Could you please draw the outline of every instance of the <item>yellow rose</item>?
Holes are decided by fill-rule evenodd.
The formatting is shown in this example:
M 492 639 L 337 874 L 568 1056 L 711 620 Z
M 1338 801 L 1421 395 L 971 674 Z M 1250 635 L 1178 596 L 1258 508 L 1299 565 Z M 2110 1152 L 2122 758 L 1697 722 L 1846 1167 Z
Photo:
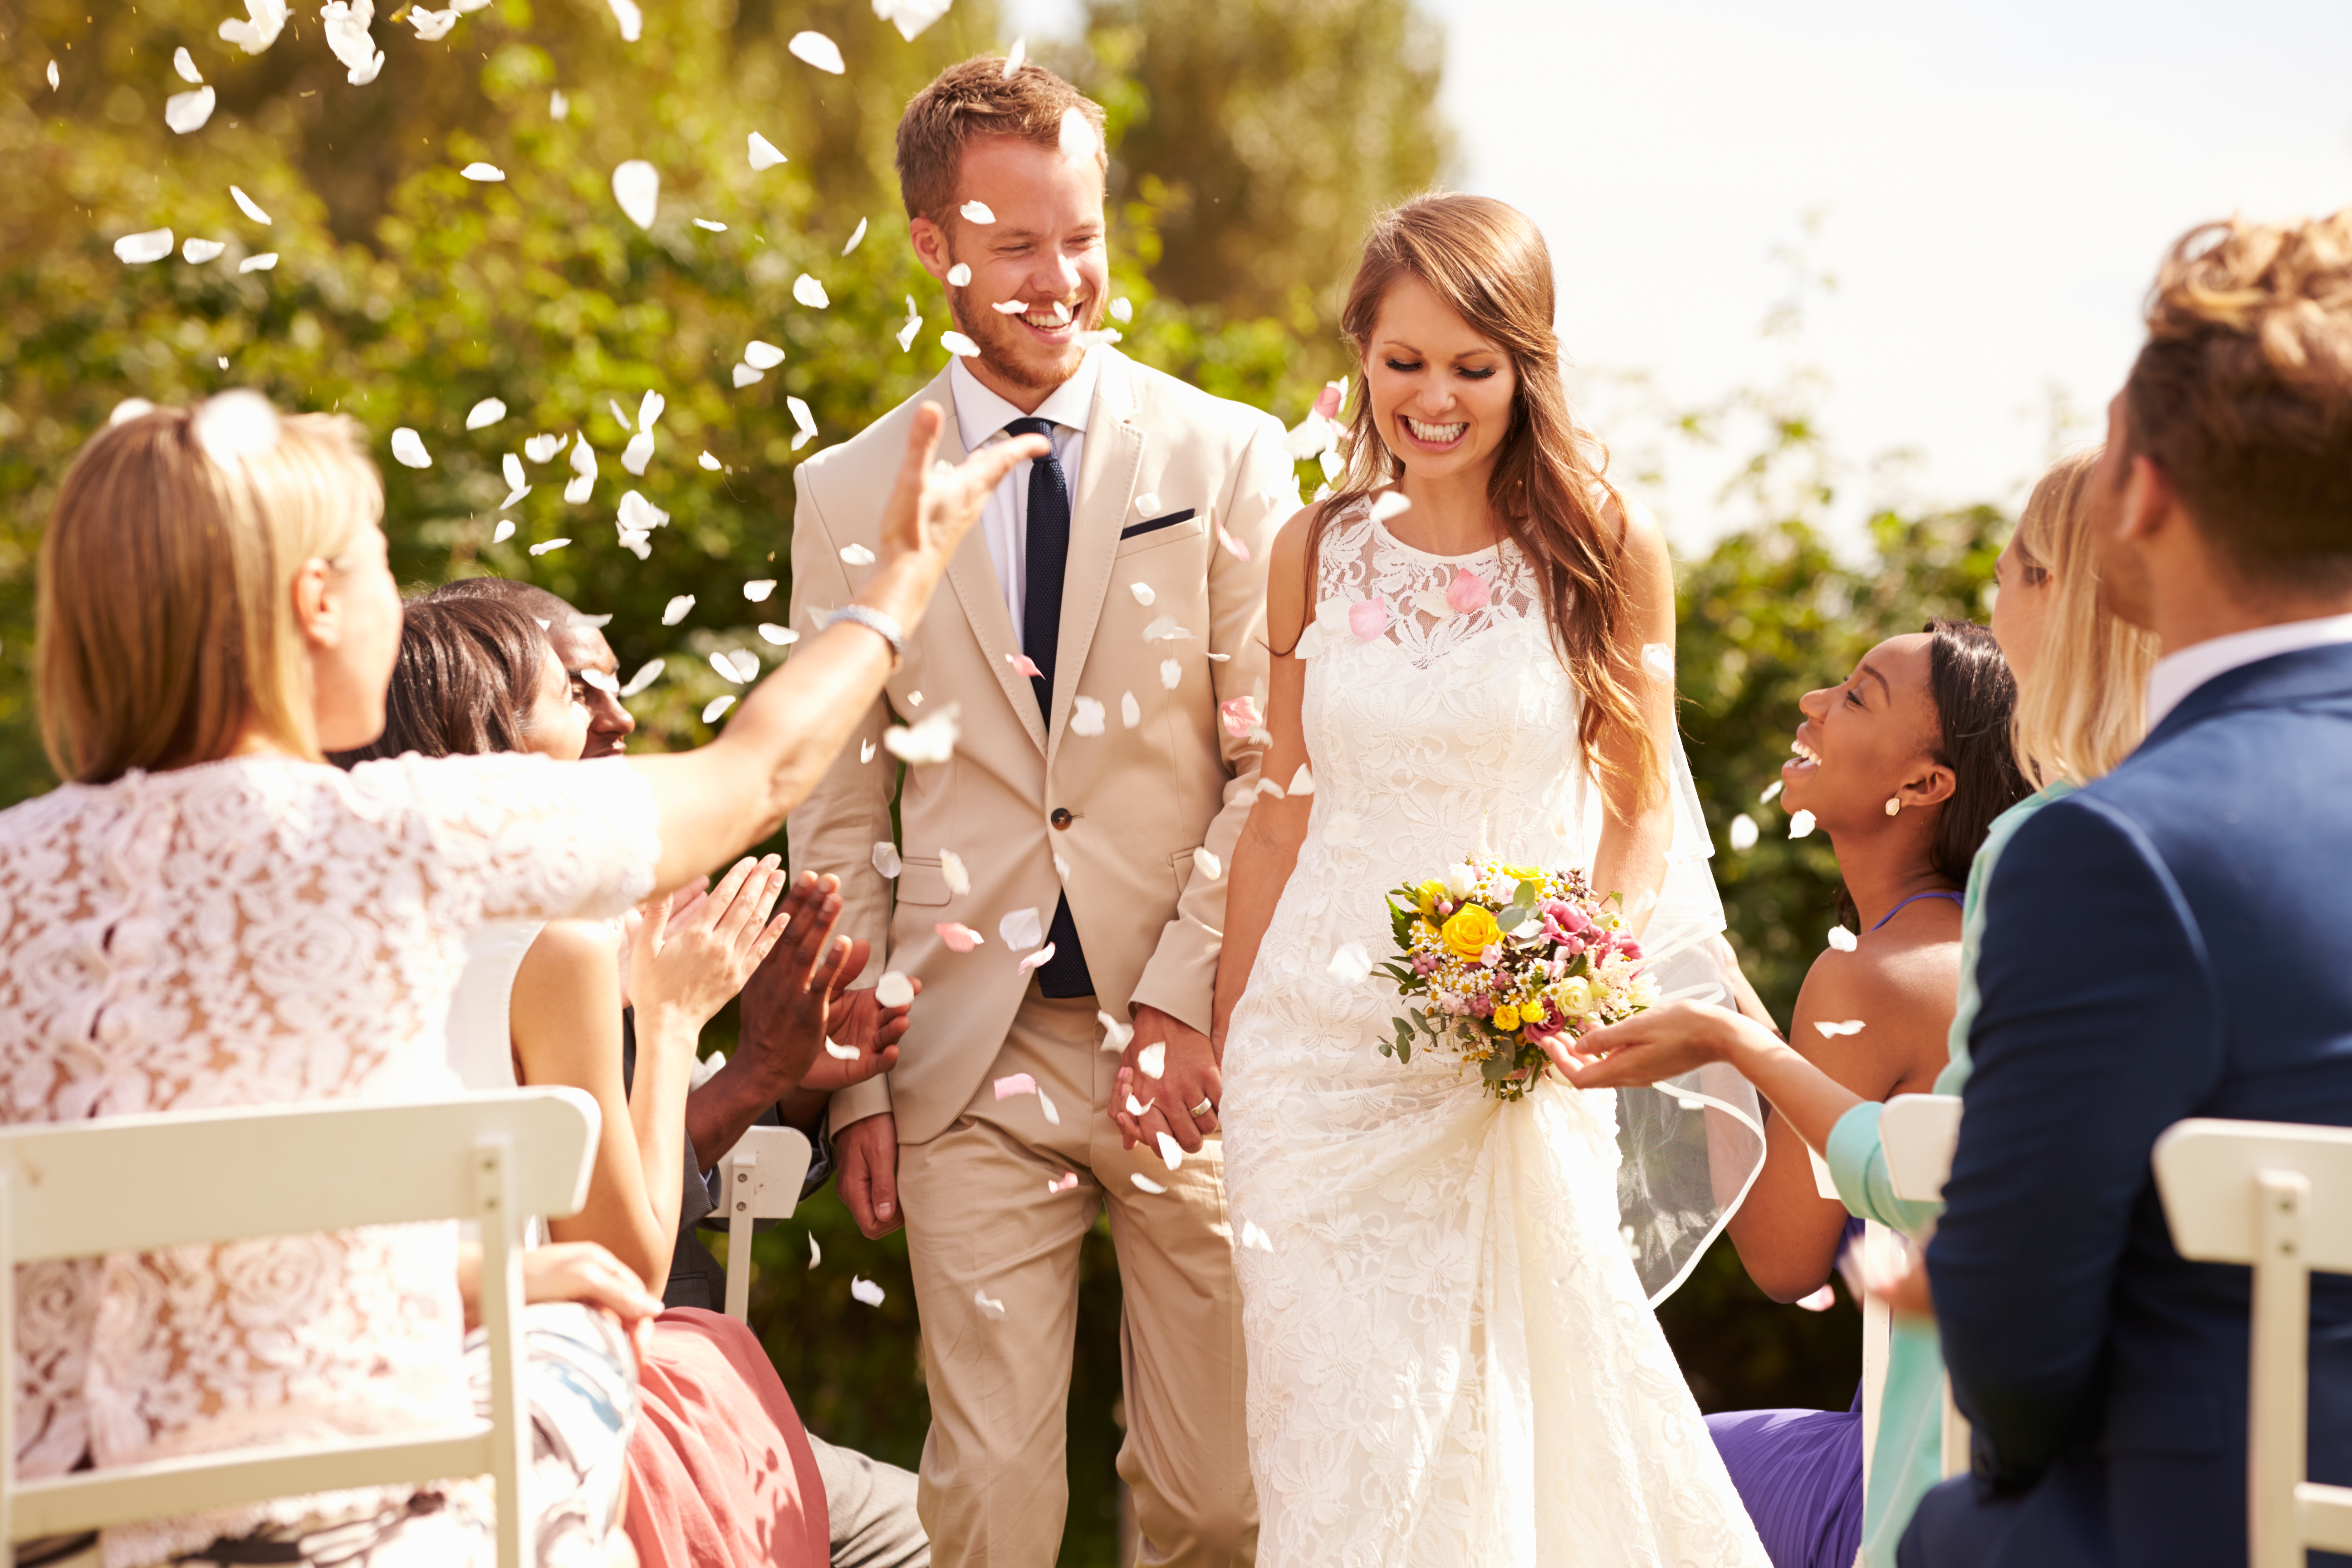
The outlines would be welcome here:
M 1436 903 L 1446 896 L 1446 889 L 1443 883 L 1434 879 L 1423 881 L 1414 890 L 1416 904 L 1421 912 L 1425 915 L 1433 913 Z
M 1448 950 L 1462 961 L 1475 961 L 1486 947 L 1500 941 L 1501 931 L 1493 914 L 1483 907 L 1473 904 L 1462 907 L 1444 922 L 1442 934 Z
M 1492 1023 L 1496 1029 L 1505 1032 L 1516 1030 L 1521 1023 L 1519 1010 L 1509 1003 L 1496 1006 L 1492 1016 Z
M 1582 977 L 1570 977 L 1560 982 L 1553 987 L 1552 994 L 1565 1013 L 1574 1016 L 1590 1013 L 1594 1004 L 1593 990 L 1590 982 Z
M 1519 1004 L 1518 1012 L 1523 1021 L 1530 1023 L 1540 1023 L 1545 1020 L 1546 1012 L 1541 997 L 1537 997 Z

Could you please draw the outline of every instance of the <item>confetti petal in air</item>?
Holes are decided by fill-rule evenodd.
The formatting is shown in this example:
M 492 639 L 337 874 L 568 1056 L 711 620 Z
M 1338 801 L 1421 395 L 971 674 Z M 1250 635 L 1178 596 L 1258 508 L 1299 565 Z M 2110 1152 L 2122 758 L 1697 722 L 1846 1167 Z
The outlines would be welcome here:
M 749 648 L 737 648 L 730 655 L 735 670 L 746 685 L 758 679 L 762 668 L 760 657 L 756 651 Z
M 393 457 L 405 467 L 420 469 L 429 468 L 432 461 L 416 430 L 404 426 L 394 430 L 390 442 Z
M 619 692 L 619 682 L 611 675 L 595 668 L 583 668 L 578 674 L 583 683 L 608 694 L 617 696 Z
M 1134 307 L 1127 297 L 1121 296 L 1113 300 L 1108 308 L 1108 311 L 1112 318 L 1123 323 L 1131 323 Z
M 1244 739 L 1264 722 L 1254 697 L 1247 694 L 1221 702 L 1218 706 L 1221 720 L 1228 734 L 1236 740 Z
M 824 1040 L 824 1047 L 827 1055 L 835 1059 L 846 1060 L 858 1060 L 858 1051 L 854 1047 L 841 1046 L 828 1037 Z M 724 700 L 731 701 L 731 698 Z
M 1812 833 L 1816 826 L 1816 820 L 1813 814 L 1807 810 L 1800 810 L 1791 815 L 1789 826 L 1789 837 L 1792 839 L 1806 837 Z
M 960 953 L 967 953 L 985 942 L 982 934 L 970 927 L 957 922 L 936 922 L 935 931 L 950 951 Z
M 176 133 L 186 134 L 199 129 L 208 121 L 215 104 L 216 97 L 214 88 L 207 86 L 172 95 L 166 100 L 165 118 L 168 127 Z
M 1832 927 L 1827 935 L 1828 946 L 1840 952 L 1850 952 L 1855 951 L 1858 944 L 1855 935 L 1842 925 Z
M 1024 314 L 1029 308 L 1026 301 L 1018 300 L 992 301 L 991 308 L 998 312 L 1008 316 Z
M 468 164 L 459 171 L 462 176 L 467 180 L 482 183 L 501 183 L 506 177 L 502 170 L 488 163 L 475 162 Z
M 743 353 L 743 363 L 760 371 L 772 369 L 783 363 L 786 356 L 782 347 L 759 340 L 752 340 L 746 344 Z
M 624 448 L 621 462 L 625 470 L 634 476 L 643 476 L 655 451 L 655 438 L 650 431 L 640 431 L 633 437 Z
M 1037 1094 L 1040 1109 L 1048 1122 L 1056 1126 L 1060 1125 L 1061 1120 L 1056 1106 L 1050 1097 L 1041 1087 Z M 1043 952 L 1049 955 L 1052 951 L 1050 945 Z M 1044 962 L 1041 957 L 1034 962 Z
M 697 596 L 690 595 L 673 596 L 666 605 L 661 618 L 663 626 L 673 626 L 682 622 L 694 607 Z
M 869 548 L 858 543 L 852 543 L 842 548 L 839 552 L 840 559 L 846 564 L 856 566 L 870 565 L 877 558 Z
M 820 1265 L 822 1258 L 822 1251 L 814 1233 L 811 1231 L 808 1236 L 809 1250 L 809 1261 L 807 1267 L 810 1270 L 814 1270 Z
M 1131 690 L 1121 693 L 1120 705 L 1121 719 L 1125 728 L 1133 729 L 1139 726 L 1141 721 L 1140 706 Z
M 263 253 L 247 257 L 239 263 L 238 269 L 240 273 L 268 270 L 274 268 L 278 259 L 278 253 Z
M 956 707 L 952 703 L 912 725 L 894 727 L 885 732 L 882 744 L 894 755 L 913 765 L 935 765 L 945 763 L 951 755 L 960 732 Z
M 845 65 L 837 45 L 826 35 L 814 31 L 803 31 L 792 37 L 787 45 L 788 52 L 814 68 L 836 75 L 845 74 Z
M 911 296 L 907 296 L 906 300 L 908 310 L 908 319 L 895 336 L 901 352 L 909 352 L 912 340 L 922 325 L 922 318 L 915 310 Z
M 524 444 L 524 454 L 534 463 L 543 463 L 548 461 L 562 448 L 569 437 L 551 434 L 539 434 L 527 438 Z
M 915 990 L 909 978 L 902 973 L 891 970 L 881 976 L 876 985 L 876 1004 L 884 1008 L 902 1008 L 910 1005 L 915 996 Z
M 994 1079 L 992 1086 L 995 1099 L 999 1101 L 1016 1096 L 1039 1092 L 1033 1075 L 1026 1073 L 1016 1073 Z
M 1339 450 L 1335 447 L 1324 451 L 1318 459 L 1318 467 L 1327 481 L 1337 481 L 1345 467 L 1345 461 Z
M 1314 793 L 1314 783 L 1309 765 L 1301 763 L 1287 785 L 1287 794 L 1293 797 L 1310 795 Z
M 1269 798 L 1277 800 L 1285 798 L 1285 792 L 1281 785 L 1271 779 L 1260 777 L 1255 786 L 1257 793 Z
M 1219 523 L 1214 527 L 1221 545 L 1241 562 L 1248 562 L 1251 558 L 1248 548 L 1232 536 L 1223 524 Z
M 870 1307 L 879 1308 L 885 1299 L 885 1291 L 877 1283 L 854 1276 L 849 1290 L 855 1300 Z
M 567 538 L 558 538 L 530 546 L 529 553 L 533 556 L 540 556 L 565 547 L 572 542 Z
M 646 501 L 639 492 L 633 489 L 625 493 L 618 509 L 618 522 L 624 530 L 647 532 L 656 528 L 666 526 L 669 520 L 668 514 Z
M 1255 1248 L 1271 1254 L 1274 1249 L 1268 1234 L 1253 1221 L 1244 1221 L 1241 1235 L 1241 1246 L 1244 1248 Z
M 1130 1181 L 1134 1186 L 1145 1193 L 1156 1195 L 1164 1194 L 1168 1189 L 1164 1186 L 1139 1173 L 1130 1173 Z
M 1018 952 L 1036 948 L 1043 940 L 1043 929 L 1038 911 L 1034 906 L 1010 911 L 1000 920 L 1000 937 L 1011 951 Z
M 1654 679 L 1664 682 L 1672 682 L 1675 675 L 1675 659 L 1673 648 L 1668 645 L 1654 643 L 1644 645 L 1642 650 L 1643 669 Z
M 740 675 L 729 653 L 721 651 L 709 654 L 709 665 L 722 679 L 738 685 L 744 684 L 744 678 Z
M 1813 1312 L 1822 1312 L 1829 1310 L 1835 1305 L 1836 1298 L 1833 1287 L 1827 1282 L 1814 1292 L 1796 1301 L 1794 1305 L 1802 1310 Z
M 1156 591 L 1148 584 L 1139 582 L 1129 584 L 1129 592 L 1139 605 L 1149 607 L 1156 601 Z
M 1172 615 L 1163 615 L 1149 623 L 1143 632 L 1143 640 L 1147 642 L 1183 640 L 1190 640 L 1194 635 L 1178 624 Z
M 1743 813 L 1736 816 L 1727 826 L 1727 843 L 1734 851 L 1743 852 L 1753 847 L 1759 838 L 1759 826 L 1753 818 Z
M 663 658 L 656 658 L 642 667 L 620 690 L 619 695 L 625 698 L 635 696 L 647 688 L 661 673 L 666 662 Z
M 1785 781 L 1775 779 L 1762 793 L 1759 797 L 1759 804 L 1769 804 L 1780 795 Z
M 502 401 L 494 397 L 481 400 L 469 408 L 464 426 L 469 431 L 493 425 L 505 417 L 508 409 Z M 508 460 L 512 466 L 506 470 L 510 488 L 520 488 L 523 482 L 519 463 L 509 455 Z
M 732 378 L 734 386 L 739 389 L 762 380 L 764 373 L 746 363 L 738 363 L 732 369 Z
M 491 539 L 493 544 L 503 542 L 513 536 L 516 531 L 516 525 L 512 519 L 501 519 L 495 526 Z
M 699 455 L 697 460 L 699 467 L 708 471 L 719 471 L 723 466 L 714 456 L 706 450 Z
M 1179 660 L 1171 658 L 1161 661 L 1160 668 L 1160 676 L 1163 689 L 1172 690 L 1177 689 L 1182 679 L 1182 668 Z
M 1825 1037 L 1835 1037 L 1858 1034 L 1865 1026 L 1864 1020 L 1849 1020 L 1841 1022 L 1816 1021 L 1815 1027 Z
M 1371 961 L 1362 943 L 1350 942 L 1341 944 L 1334 952 L 1327 967 L 1327 973 L 1345 984 L 1360 984 L 1371 972 Z
M 1076 1190 L 1078 1184 L 1078 1179 L 1075 1173 L 1066 1172 L 1059 1179 L 1049 1181 L 1046 1189 L 1049 1194 Z
M 386 58 L 374 45 L 368 30 L 373 16 L 372 0 L 329 0 L 320 12 L 330 49 L 347 68 L 347 81 L 352 85 L 368 85 L 378 76 Z
M 1025 60 L 1025 37 L 1017 37 L 1008 55 L 1002 71 L 1003 79 L 1009 79 L 1019 71 Z
M 184 260 L 194 264 L 203 264 L 216 258 L 226 247 L 224 242 L 190 237 L 183 242 L 182 254 Z
M 701 719 L 704 723 L 709 723 L 715 721 L 734 705 L 737 700 L 733 693 L 719 696 L 705 706 L 701 712 Z
M 981 353 L 979 345 L 967 336 L 957 331 L 950 330 L 941 333 L 940 343 L 951 353 L 961 357 L 977 357 Z
M 694 226 L 711 232 L 726 233 L 728 226 L 721 222 L 697 217 L 692 220 Z
M 795 451 L 819 433 L 809 406 L 802 398 L 787 395 L 787 406 L 795 423 L 796 432 L 791 443 L 792 449 Z
M 952 850 L 942 848 L 940 858 L 943 880 L 953 896 L 961 897 L 969 894 L 971 890 L 970 876 L 960 856 Z
M 903 863 L 897 847 L 889 841 L 877 841 L 873 847 L 871 859 L 878 874 L 887 879 L 896 879 L 902 872 Z
M 1160 511 L 1160 499 L 1156 492 L 1145 491 L 1138 494 L 1134 500 L 1135 510 L 1142 516 L 1149 518 Z
M 971 277 L 971 272 L 968 264 L 957 263 L 950 267 L 946 281 L 951 286 L 960 288 L 969 286 Z
M 772 623 L 760 623 L 756 629 L 761 637 L 772 645 L 781 647 L 789 646 L 798 640 L 800 633 L 786 626 Z
M 1080 695 L 1075 700 L 1069 728 L 1073 734 L 1083 737 L 1097 737 L 1105 732 L 1106 709 L 1098 699 Z
M 1074 106 L 1065 110 L 1060 122 L 1057 138 L 1059 150 L 1064 157 L 1078 162 L 1093 161 L 1099 155 L 1101 144 L 1093 126 L 1083 112 Z
M 659 193 L 659 174 L 652 163 L 643 160 L 629 160 L 616 166 L 612 176 L 613 195 L 625 214 L 642 229 L 649 228 L 656 216 Z
M 1203 847 L 1194 851 L 1192 863 L 1195 869 L 1211 881 L 1220 879 L 1223 868 L 1220 858 Z
M 569 106 L 568 97 L 559 89 L 551 91 L 549 108 L 551 118 L 559 121 L 568 119 Z
M 436 41 L 446 37 L 454 28 L 460 13 L 454 7 L 438 13 L 411 5 L 407 16 L 420 41 Z
M 748 602 L 758 603 L 764 602 L 772 595 L 777 584 L 776 579 L 748 581 L 742 586 L 743 596 Z
M 845 257 L 854 252 L 865 239 L 868 227 L 868 220 L 862 216 L 850 238 L 845 245 L 840 254 Z
M 1003 1320 L 1005 1316 L 1005 1309 L 1002 1300 L 990 1298 L 985 1293 L 984 1289 L 975 1289 L 974 1302 L 985 1315 L 995 1320 Z
M 748 160 L 750 167 L 756 173 L 788 162 L 788 158 L 759 132 L 751 132 L 748 137 Z
M 1165 1044 L 1157 1042 L 1139 1049 L 1137 1056 L 1137 1066 L 1144 1075 L 1154 1079 L 1164 1078 L 1165 1056 Z
M 173 69 L 184 80 L 192 84 L 202 84 L 204 79 L 185 46 L 175 48 L 173 58 Z
M 870 763 L 878 748 L 873 741 L 862 741 L 860 747 L 860 763 Z
M 173 254 L 176 239 L 171 228 L 162 228 L 126 236 L 116 240 L 113 248 L 119 259 L 129 265 L 142 265 L 160 260 Z
M 1469 614 L 1486 606 L 1490 601 L 1490 591 L 1486 582 L 1468 568 L 1460 566 L 1445 592 L 1445 601 L 1449 607 L 1458 614 Z
M 1042 679 L 1043 672 L 1027 655 L 1015 653 L 1004 655 L 1005 661 L 1012 666 L 1016 674 L 1034 679 Z
M 218 36 L 225 40 L 236 45 L 249 55 L 257 55 L 265 51 L 276 41 L 290 14 L 283 0 L 245 0 L 249 20 L 226 20 L 219 25 Z M 53 62 L 51 68 L 51 86 L 56 87 L 56 68 Z
M 995 221 L 995 216 L 986 204 L 977 200 L 971 200 L 962 204 L 959 210 L 960 216 L 968 221 L 980 225 L 992 225 Z
M 878 18 L 890 22 L 898 29 L 906 41 L 912 41 L 950 9 L 951 0 L 873 0 L 874 12 Z
M 811 275 L 803 272 L 796 278 L 793 289 L 794 300 L 803 306 L 814 309 L 824 309 L 829 307 L 829 299 L 822 283 Z
M 1156 1133 L 1156 1142 L 1159 1152 L 1169 1171 L 1174 1172 L 1181 1166 L 1184 1155 L 1181 1148 L 1173 1137 L 1165 1131 Z
M 1115 1018 L 1107 1012 L 1098 1010 L 1097 1017 L 1106 1031 L 1102 1048 L 1122 1051 L 1132 1037 L 1133 1028 L 1131 1025 Z

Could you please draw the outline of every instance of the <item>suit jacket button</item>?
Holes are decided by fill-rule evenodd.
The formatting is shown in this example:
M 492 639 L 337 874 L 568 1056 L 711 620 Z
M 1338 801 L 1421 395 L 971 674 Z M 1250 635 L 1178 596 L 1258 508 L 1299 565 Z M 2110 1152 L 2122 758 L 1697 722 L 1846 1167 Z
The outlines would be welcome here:
M 1070 826 L 1074 819 L 1073 815 L 1067 808 L 1055 808 L 1050 815 L 1049 821 L 1055 829 L 1066 830 Z

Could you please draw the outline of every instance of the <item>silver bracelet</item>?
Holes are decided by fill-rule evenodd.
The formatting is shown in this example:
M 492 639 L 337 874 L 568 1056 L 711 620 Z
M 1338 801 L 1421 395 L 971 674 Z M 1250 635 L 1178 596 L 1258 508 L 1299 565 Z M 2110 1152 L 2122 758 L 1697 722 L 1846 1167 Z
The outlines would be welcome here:
M 826 617 L 826 626 L 844 622 L 850 622 L 869 629 L 884 639 L 890 649 L 892 668 L 897 668 L 903 659 L 905 633 L 901 624 L 887 614 L 853 602 L 833 611 Z

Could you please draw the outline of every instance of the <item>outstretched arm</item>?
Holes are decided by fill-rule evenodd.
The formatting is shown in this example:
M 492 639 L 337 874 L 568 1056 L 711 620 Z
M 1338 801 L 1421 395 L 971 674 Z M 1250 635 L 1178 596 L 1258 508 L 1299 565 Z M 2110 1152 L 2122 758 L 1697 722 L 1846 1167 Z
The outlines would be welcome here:
M 660 852 L 655 890 L 670 890 L 719 866 L 738 850 L 769 837 L 831 765 L 856 725 L 867 718 L 890 670 L 889 647 L 873 630 L 845 622 L 805 642 L 793 658 L 753 688 L 717 741 L 690 752 L 629 757 L 651 787 L 659 814 Z M 920 621 L 938 580 L 993 488 L 1014 465 L 1048 450 L 1042 437 L 992 443 L 954 468 L 932 466 L 943 416 L 930 405 L 916 410 L 905 458 L 882 521 L 883 560 L 855 602 L 890 616 L 909 631 Z

